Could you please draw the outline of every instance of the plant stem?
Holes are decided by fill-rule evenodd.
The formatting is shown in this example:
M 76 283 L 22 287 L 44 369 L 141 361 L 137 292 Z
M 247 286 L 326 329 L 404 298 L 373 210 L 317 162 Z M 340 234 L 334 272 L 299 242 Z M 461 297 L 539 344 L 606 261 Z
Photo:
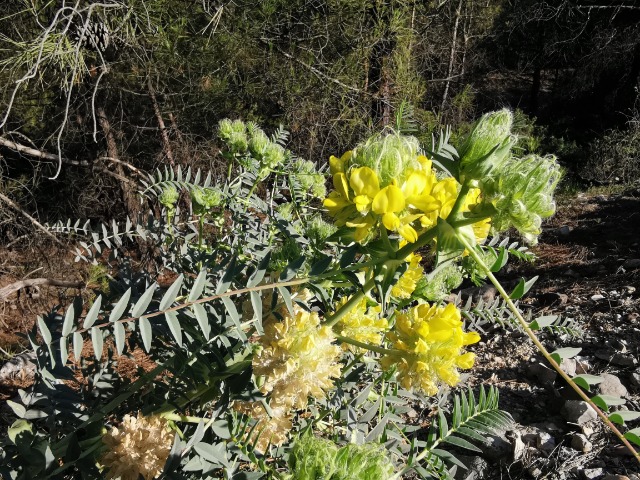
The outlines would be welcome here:
M 568 374 L 564 372 L 548 351 L 539 340 L 536 335 L 513 302 L 509 295 L 474 248 L 466 241 L 463 235 L 458 235 L 458 239 L 466 248 L 469 253 L 491 281 L 502 297 L 524 331 L 545 358 L 558 373 L 572 388 L 582 399 L 590 405 L 605 424 L 620 440 L 640 463 L 640 455 L 630 443 L 606 415 L 571 378 Z
M 372 277 L 363 285 L 361 290 L 355 293 L 342 307 L 332 314 L 325 316 L 325 321 L 323 325 L 332 327 L 342 318 L 352 310 L 373 287 L 375 285 L 375 281 Z
M 335 335 L 336 339 L 341 342 L 349 344 L 361 348 L 385 355 L 394 353 L 394 351 L 392 350 L 362 342 L 346 337 L 339 335 Z

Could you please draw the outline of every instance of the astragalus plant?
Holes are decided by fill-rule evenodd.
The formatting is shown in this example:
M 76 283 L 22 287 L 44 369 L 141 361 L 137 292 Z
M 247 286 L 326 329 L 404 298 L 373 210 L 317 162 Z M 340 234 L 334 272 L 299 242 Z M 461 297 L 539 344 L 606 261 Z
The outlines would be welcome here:
M 526 249 L 494 236 L 515 228 L 529 243 L 536 240 L 542 220 L 554 213 L 553 193 L 562 172 L 554 158 L 513 154 L 512 113 L 505 110 L 482 117 L 457 152 L 444 135 L 428 150 L 413 137 L 394 130 L 383 131 L 329 162 L 328 169 L 298 157 L 284 147 L 284 130 L 270 137 L 254 123 L 222 120 L 219 130 L 229 171 L 218 185 L 200 172 L 160 169 L 142 187 L 143 197 L 160 213 L 91 231 L 89 225 L 60 227 L 89 237 L 78 251 L 78 258 L 93 262 L 106 247 L 117 270 L 108 292 L 100 290 L 88 306 L 79 299 L 65 309 L 42 316 L 29 336 L 38 360 L 37 383 L 10 405 L 17 417 L 4 444 L 2 475 L 8 478 L 220 478 L 341 479 L 450 478 L 456 468 L 466 468 L 447 447 L 478 451 L 488 434 L 508 428 L 513 420 L 498 407 L 498 390 L 461 388 L 462 374 L 473 370 L 476 359 L 472 349 L 481 338 L 480 323 L 492 319 L 527 332 L 555 366 L 561 357 L 577 353 L 575 348 L 548 353 L 535 337 L 534 330 L 563 327 L 547 317 L 525 320 L 515 303 L 534 283 L 523 280 L 509 296 L 492 275 L 506 264 L 508 255 L 527 256 Z M 494 281 L 505 299 L 499 305 L 463 306 L 445 301 L 464 278 Z M 154 256 L 155 273 L 135 272 L 127 255 L 136 241 L 143 241 Z M 152 366 L 124 378 L 117 373 L 120 358 L 143 354 Z M 417 406 L 431 412 L 427 427 L 412 423 L 407 412 Z M 571 382 L 588 388 L 598 377 L 580 376 Z M 633 418 L 633 412 L 610 414 L 618 424 Z M 607 408 L 619 401 L 597 396 L 592 402 Z M 630 430 L 625 437 L 637 442 L 638 431 Z

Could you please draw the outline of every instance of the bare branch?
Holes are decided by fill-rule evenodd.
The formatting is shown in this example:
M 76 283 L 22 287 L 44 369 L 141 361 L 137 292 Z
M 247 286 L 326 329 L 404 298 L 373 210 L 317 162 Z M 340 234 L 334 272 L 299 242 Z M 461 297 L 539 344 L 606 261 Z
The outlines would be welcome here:
M 20 213 L 24 216 L 37 228 L 43 232 L 54 241 L 59 245 L 64 247 L 64 244 L 59 240 L 45 227 L 21 208 L 17 204 L 7 197 L 0 192 L 0 200 L 7 204 L 12 208 Z
M 76 282 L 53 279 L 41 278 L 34 279 L 22 280 L 8 285 L 0 289 L 0 301 L 4 300 L 10 295 L 24 288 L 43 285 L 60 287 L 82 289 L 86 286 L 85 282 Z
M 58 155 L 49 153 L 11 141 L 3 137 L 0 137 L 0 145 L 8 148 L 22 154 L 46 161 L 57 162 L 61 159 Z M 62 157 L 61 161 L 68 164 L 82 166 L 91 166 L 87 161 L 70 160 Z

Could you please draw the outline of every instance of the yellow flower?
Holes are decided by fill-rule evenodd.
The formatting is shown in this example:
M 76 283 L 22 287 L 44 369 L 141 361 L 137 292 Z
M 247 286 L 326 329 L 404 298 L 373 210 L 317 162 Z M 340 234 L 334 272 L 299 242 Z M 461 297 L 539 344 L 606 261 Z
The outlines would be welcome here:
M 421 265 L 422 256 L 415 254 L 410 254 L 406 260 L 410 263 L 407 269 L 398 280 L 398 281 L 392 288 L 391 292 L 392 296 L 398 299 L 406 299 L 410 298 L 417 285 L 418 281 L 424 276 L 424 270 Z
M 254 419 L 257 423 L 251 431 L 250 437 L 243 440 L 252 442 L 256 450 L 262 453 L 265 453 L 269 445 L 280 446 L 288 440 L 290 432 L 292 428 L 292 416 L 288 406 L 280 404 L 269 405 L 270 414 L 268 413 L 263 404 L 258 401 L 251 402 L 237 401 L 233 405 L 233 409 Z
M 362 298 L 360 302 L 352 308 L 350 312 L 340 319 L 340 321 L 334 326 L 334 330 L 342 336 L 361 342 L 379 346 L 383 338 L 383 334 L 388 328 L 388 323 L 386 318 L 379 317 L 381 310 L 379 306 L 368 308 L 366 298 Z M 363 349 L 344 343 L 342 349 L 354 351 L 354 353 L 363 351 Z M 341 301 L 337 303 L 335 309 L 338 310 L 349 300 L 345 297 Z
M 265 377 L 260 391 L 271 395 L 272 403 L 284 404 L 299 408 L 306 408 L 308 397 L 323 398 L 326 391 L 334 388 L 332 379 L 340 375 L 340 365 L 336 362 L 341 349 L 333 343 L 335 338 L 330 327 L 320 325 L 319 314 L 298 309 L 294 317 L 285 316 L 283 320 L 269 319 L 264 326 L 265 333 L 259 340 L 263 348 L 253 357 L 253 374 Z
M 163 418 L 157 416 L 143 417 L 139 412 L 136 418 L 126 414 L 119 428 L 113 427 L 102 437 L 102 441 L 107 445 L 108 450 L 100 460 L 100 464 L 109 469 L 105 479 L 137 480 L 141 474 L 145 480 L 150 480 L 158 476 L 162 471 L 170 452 L 173 441 L 173 435 L 166 422 Z
M 439 384 L 443 382 L 454 387 L 459 381 L 458 368 L 467 369 L 472 367 L 474 362 L 474 354 L 469 352 L 463 353 L 463 347 L 477 342 L 481 339 L 476 332 L 463 332 L 460 311 L 452 304 L 442 307 L 426 304 L 422 304 L 412 308 L 407 312 L 398 312 L 394 331 L 388 333 L 387 338 L 392 344 L 393 351 L 382 358 L 380 362 L 382 367 L 387 369 L 397 365 L 399 382 L 406 389 L 416 388 L 422 390 L 429 395 L 437 394 Z

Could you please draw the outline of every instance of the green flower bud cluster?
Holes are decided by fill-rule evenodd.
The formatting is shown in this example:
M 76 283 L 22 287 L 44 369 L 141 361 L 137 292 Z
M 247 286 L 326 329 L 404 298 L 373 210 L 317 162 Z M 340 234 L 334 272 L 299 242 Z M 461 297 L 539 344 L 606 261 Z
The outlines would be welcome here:
M 318 245 L 323 245 L 327 238 L 337 231 L 337 227 L 332 223 L 328 223 L 318 216 L 314 216 L 306 225 L 306 236 Z
M 369 167 L 377 173 L 381 181 L 380 187 L 384 187 L 390 184 L 394 178 L 401 185 L 411 171 L 420 170 L 421 165 L 417 157 L 421 154 L 419 142 L 417 138 L 396 133 L 373 136 L 364 143 L 357 146 L 353 151 L 353 155 L 350 162 L 352 166 L 361 167 Z
M 219 206 L 222 202 L 223 198 L 222 193 L 219 189 L 210 187 L 207 188 L 197 187 L 191 190 L 191 196 L 194 214 L 198 215 L 202 215 L 208 212 L 213 208 Z
M 306 435 L 296 441 L 289 457 L 289 463 L 292 473 L 289 479 L 294 480 L 315 480 L 319 479 L 336 480 L 389 480 L 395 472 L 384 448 L 380 444 L 366 443 L 362 445 L 348 444 L 340 448 L 330 440 Z
M 444 300 L 449 296 L 451 292 L 461 284 L 463 280 L 463 275 L 459 267 L 453 264 L 450 264 L 438 270 L 433 277 L 422 276 L 418 282 L 413 296 L 419 297 L 432 302 L 439 302 Z
M 247 129 L 245 123 L 239 120 L 232 121 L 228 119 L 224 119 L 219 122 L 219 128 L 218 135 L 227 145 L 232 154 L 241 154 L 246 153 L 248 146 L 248 142 Z
M 460 162 L 459 166 L 460 180 L 463 184 L 471 180 L 476 180 L 482 183 L 492 172 L 498 169 L 510 158 L 511 150 L 517 140 L 515 136 L 510 133 L 513 123 L 513 113 L 507 109 L 497 111 L 486 114 L 477 122 L 459 150 Z
M 169 210 L 174 210 L 176 204 L 179 198 L 179 193 L 174 185 L 168 185 L 163 191 L 158 198 L 161 204 Z
M 324 198 L 326 195 L 326 180 L 323 174 L 318 173 L 315 164 L 310 161 L 302 159 L 297 159 L 293 166 L 294 176 L 299 186 L 304 193 L 316 198 Z
M 528 242 L 535 244 L 540 233 L 542 220 L 554 214 L 556 206 L 553 196 L 556 187 L 562 175 L 561 167 L 553 156 L 542 157 L 535 155 L 530 155 L 521 159 L 512 159 L 501 168 L 497 175 L 485 183 L 483 194 L 485 201 L 492 203 L 496 210 L 492 220 L 492 226 L 497 233 L 512 227 L 516 228 Z

